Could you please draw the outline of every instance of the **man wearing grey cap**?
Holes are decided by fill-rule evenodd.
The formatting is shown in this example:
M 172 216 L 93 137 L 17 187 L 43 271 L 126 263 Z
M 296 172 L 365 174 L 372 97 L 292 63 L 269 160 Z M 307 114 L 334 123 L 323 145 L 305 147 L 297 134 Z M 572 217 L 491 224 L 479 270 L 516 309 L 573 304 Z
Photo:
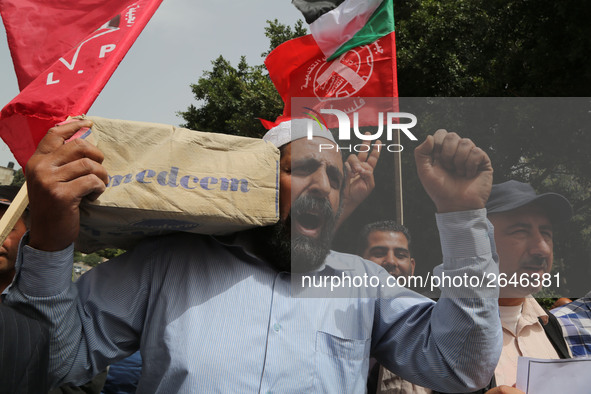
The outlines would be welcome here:
M 140 349 L 143 363 L 138 392 L 163 393 L 357 393 L 365 391 L 370 355 L 403 378 L 447 393 L 479 389 L 489 381 L 500 352 L 501 340 L 496 288 L 447 287 L 437 303 L 401 287 L 345 288 L 343 296 L 304 297 L 300 294 L 315 290 L 298 285 L 300 277 L 375 277 L 384 285 L 391 276 L 381 267 L 360 257 L 330 251 L 330 241 L 341 205 L 341 194 L 348 181 L 340 151 L 319 149 L 335 141 L 325 129 L 309 137 L 298 120 L 271 131 L 266 139 L 280 148 L 280 222 L 273 226 L 258 228 L 224 238 L 184 233 L 154 238 L 84 274 L 76 283 L 71 283 L 72 245 L 79 228 L 78 205 L 84 197 L 94 198 L 104 190 L 107 180 L 100 151 L 85 141 L 63 142 L 80 128 L 93 126 L 89 121 L 77 121 L 51 129 L 27 164 L 32 230 L 24 237 L 17 263 L 17 280 L 7 298 L 13 305 L 33 306 L 52 323 L 52 357 L 49 364 L 53 383 L 83 381 L 102 368 Z M 441 129 L 414 150 L 419 177 L 437 207 L 444 261 L 439 274 L 458 277 L 497 271 L 491 248 L 492 241 L 484 208 L 492 182 L 492 169 L 489 157 L 469 140 Z M 352 171 L 363 176 L 367 163 Z
M 522 392 L 514 388 L 507 387 L 515 384 L 516 380 L 518 356 L 548 359 L 568 358 L 569 354 L 558 322 L 555 317 L 545 311 L 532 296 L 542 288 L 543 283 L 550 283 L 550 273 L 553 261 L 553 231 L 557 224 L 568 221 L 572 214 L 571 205 L 564 196 L 554 193 L 536 194 L 531 185 L 513 180 L 493 185 L 489 199 L 486 205 L 488 217 L 494 227 L 494 238 L 499 259 L 500 283 L 499 307 L 503 332 L 503 350 L 498 364 L 495 370 L 495 379 L 491 385 L 500 385 L 488 393 L 493 393 L 502 388 L 506 392 Z

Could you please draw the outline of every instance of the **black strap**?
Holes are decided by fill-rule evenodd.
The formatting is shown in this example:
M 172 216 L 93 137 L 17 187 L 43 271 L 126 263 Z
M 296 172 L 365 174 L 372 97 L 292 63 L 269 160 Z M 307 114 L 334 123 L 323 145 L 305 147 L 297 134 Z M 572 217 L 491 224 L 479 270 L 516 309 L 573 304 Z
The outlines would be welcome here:
M 549 319 L 547 324 L 543 324 L 542 318 L 538 318 L 548 338 L 561 359 L 571 358 L 569 353 L 568 348 L 563 335 L 562 328 L 557 318 L 553 314 L 546 310 Z

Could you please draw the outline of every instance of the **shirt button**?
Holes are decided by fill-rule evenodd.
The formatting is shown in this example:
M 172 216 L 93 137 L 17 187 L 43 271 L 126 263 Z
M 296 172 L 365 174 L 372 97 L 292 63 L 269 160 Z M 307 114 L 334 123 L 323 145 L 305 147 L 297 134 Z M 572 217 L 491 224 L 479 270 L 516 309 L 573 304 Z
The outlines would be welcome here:
M 276 332 L 279 332 L 281 329 L 281 325 L 279 323 L 275 323 L 273 326 L 273 330 Z

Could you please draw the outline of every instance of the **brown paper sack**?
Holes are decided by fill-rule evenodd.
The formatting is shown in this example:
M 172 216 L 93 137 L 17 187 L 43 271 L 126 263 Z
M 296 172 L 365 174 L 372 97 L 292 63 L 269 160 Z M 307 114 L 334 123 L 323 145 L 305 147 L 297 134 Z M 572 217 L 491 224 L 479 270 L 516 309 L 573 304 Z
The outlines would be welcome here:
M 88 115 L 93 122 L 92 128 L 82 137 L 99 148 L 105 156 L 103 164 L 110 176 L 106 191 L 95 202 L 83 202 L 80 211 L 80 234 L 76 244 L 77 249 L 87 253 L 107 247 L 129 249 L 142 238 L 177 231 L 211 234 L 225 234 L 253 227 L 273 224 L 279 219 L 279 152 L 276 147 L 259 139 L 196 131 L 161 124 L 107 119 Z

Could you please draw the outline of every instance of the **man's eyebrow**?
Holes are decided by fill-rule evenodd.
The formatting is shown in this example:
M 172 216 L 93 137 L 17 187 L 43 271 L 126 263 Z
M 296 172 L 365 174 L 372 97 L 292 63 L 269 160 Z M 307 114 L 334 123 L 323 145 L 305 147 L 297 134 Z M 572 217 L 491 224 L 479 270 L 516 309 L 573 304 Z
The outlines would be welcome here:
M 517 222 L 519 223 L 515 223 L 507 227 L 507 229 L 524 228 L 532 228 L 532 225 L 528 223 L 522 222 Z
M 513 224 L 506 228 L 509 230 L 518 229 L 520 228 L 529 229 L 533 227 L 530 223 L 519 222 Z M 540 229 L 553 231 L 553 226 L 550 224 L 540 225 Z
M 550 224 L 546 224 L 548 225 L 542 225 L 541 224 L 540 229 L 544 230 L 548 230 L 553 232 L 553 226 Z
M 317 159 L 308 157 L 310 158 L 306 158 L 292 159 L 292 167 L 295 166 L 299 166 L 299 167 L 303 166 L 307 167 L 312 166 L 318 166 L 321 164 L 320 163 Z
M 308 167 L 315 168 L 321 165 L 322 162 L 315 158 L 310 157 L 306 158 L 292 159 L 292 167 Z M 344 175 L 340 168 L 336 165 L 330 164 L 326 164 L 327 172 L 330 176 L 336 177 L 340 181 L 343 179 Z
M 385 246 L 376 245 L 378 246 L 369 247 L 369 252 L 383 251 L 389 249 Z
M 389 247 L 387 246 L 380 245 L 377 245 L 370 247 L 369 251 L 374 250 L 389 249 Z M 403 247 L 398 247 L 394 248 L 395 253 L 396 252 L 409 252 L 409 249 L 407 249 Z
M 327 167 L 327 172 L 329 175 L 336 176 L 340 182 L 343 179 L 344 175 L 342 171 L 336 166 L 331 164 L 328 164 Z

